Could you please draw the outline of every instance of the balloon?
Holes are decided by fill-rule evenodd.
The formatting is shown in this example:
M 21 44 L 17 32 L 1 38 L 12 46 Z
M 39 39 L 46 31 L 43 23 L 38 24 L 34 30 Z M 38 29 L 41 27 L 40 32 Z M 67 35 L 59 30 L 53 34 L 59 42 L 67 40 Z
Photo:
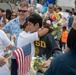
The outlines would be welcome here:
M 42 11 L 43 13 L 47 11 L 47 7 L 43 7 Z
M 46 12 L 48 7 L 48 3 L 47 5 L 46 3 L 42 9 L 42 12 Z

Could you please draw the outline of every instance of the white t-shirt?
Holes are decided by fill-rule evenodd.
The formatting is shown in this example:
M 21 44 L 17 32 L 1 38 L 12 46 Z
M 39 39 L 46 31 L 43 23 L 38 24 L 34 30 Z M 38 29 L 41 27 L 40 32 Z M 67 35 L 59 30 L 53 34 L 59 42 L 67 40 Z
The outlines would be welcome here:
M 31 43 L 31 55 L 34 56 L 35 54 L 35 52 L 34 41 L 39 40 L 38 33 L 38 32 L 31 33 L 23 31 L 19 34 L 19 36 L 17 42 L 17 47 L 21 47 L 26 45 L 30 43 Z
M 11 43 L 7 36 L 4 32 L 5 31 L 0 30 L 0 56 L 4 54 L 4 47 L 8 47 L 10 44 Z M 0 67 L 0 75 L 9 75 L 9 70 L 6 64 L 4 66 Z

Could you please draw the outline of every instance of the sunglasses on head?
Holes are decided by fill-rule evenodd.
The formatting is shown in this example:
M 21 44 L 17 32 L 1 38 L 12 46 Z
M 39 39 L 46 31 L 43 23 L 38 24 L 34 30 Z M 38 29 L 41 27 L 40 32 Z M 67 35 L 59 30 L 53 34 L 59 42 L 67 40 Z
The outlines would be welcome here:
M 18 12 L 22 12 L 23 13 L 27 12 L 27 10 L 22 10 L 18 9 Z

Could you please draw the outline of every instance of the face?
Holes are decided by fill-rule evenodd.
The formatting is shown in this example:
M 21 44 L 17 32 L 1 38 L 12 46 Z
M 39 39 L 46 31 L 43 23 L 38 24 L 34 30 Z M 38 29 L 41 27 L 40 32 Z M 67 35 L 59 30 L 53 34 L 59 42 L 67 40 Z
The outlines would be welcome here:
M 27 23 L 29 26 L 31 34 L 32 33 L 38 31 L 38 25 L 36 23 L 35 27 L 33 23 L 28 21 Z
M 50 13 L 53 13 L 54 9 L 53 5 L 49 5 L 48 10 Z
M 30 30 L 30 25 L 29 27 L 28 23 L 24 30 L 27 32 L 31 31 Z
M 17 14 L 16 13 L 12 13 L 11 18 L 11 20 L 15 18 L 16 18 Z
M 19 7 L 18 11 L 18 15 L 21 19 L 25 19 L 27 17 L 28 13 L 28 8 L 26 7 Z

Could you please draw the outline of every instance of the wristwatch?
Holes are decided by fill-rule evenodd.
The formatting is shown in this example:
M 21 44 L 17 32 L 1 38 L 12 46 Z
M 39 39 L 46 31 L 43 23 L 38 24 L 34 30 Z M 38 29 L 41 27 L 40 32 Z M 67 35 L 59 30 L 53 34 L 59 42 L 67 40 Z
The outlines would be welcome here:
M 50 61 L 51 60 L 55 57 L 50 57 Z

